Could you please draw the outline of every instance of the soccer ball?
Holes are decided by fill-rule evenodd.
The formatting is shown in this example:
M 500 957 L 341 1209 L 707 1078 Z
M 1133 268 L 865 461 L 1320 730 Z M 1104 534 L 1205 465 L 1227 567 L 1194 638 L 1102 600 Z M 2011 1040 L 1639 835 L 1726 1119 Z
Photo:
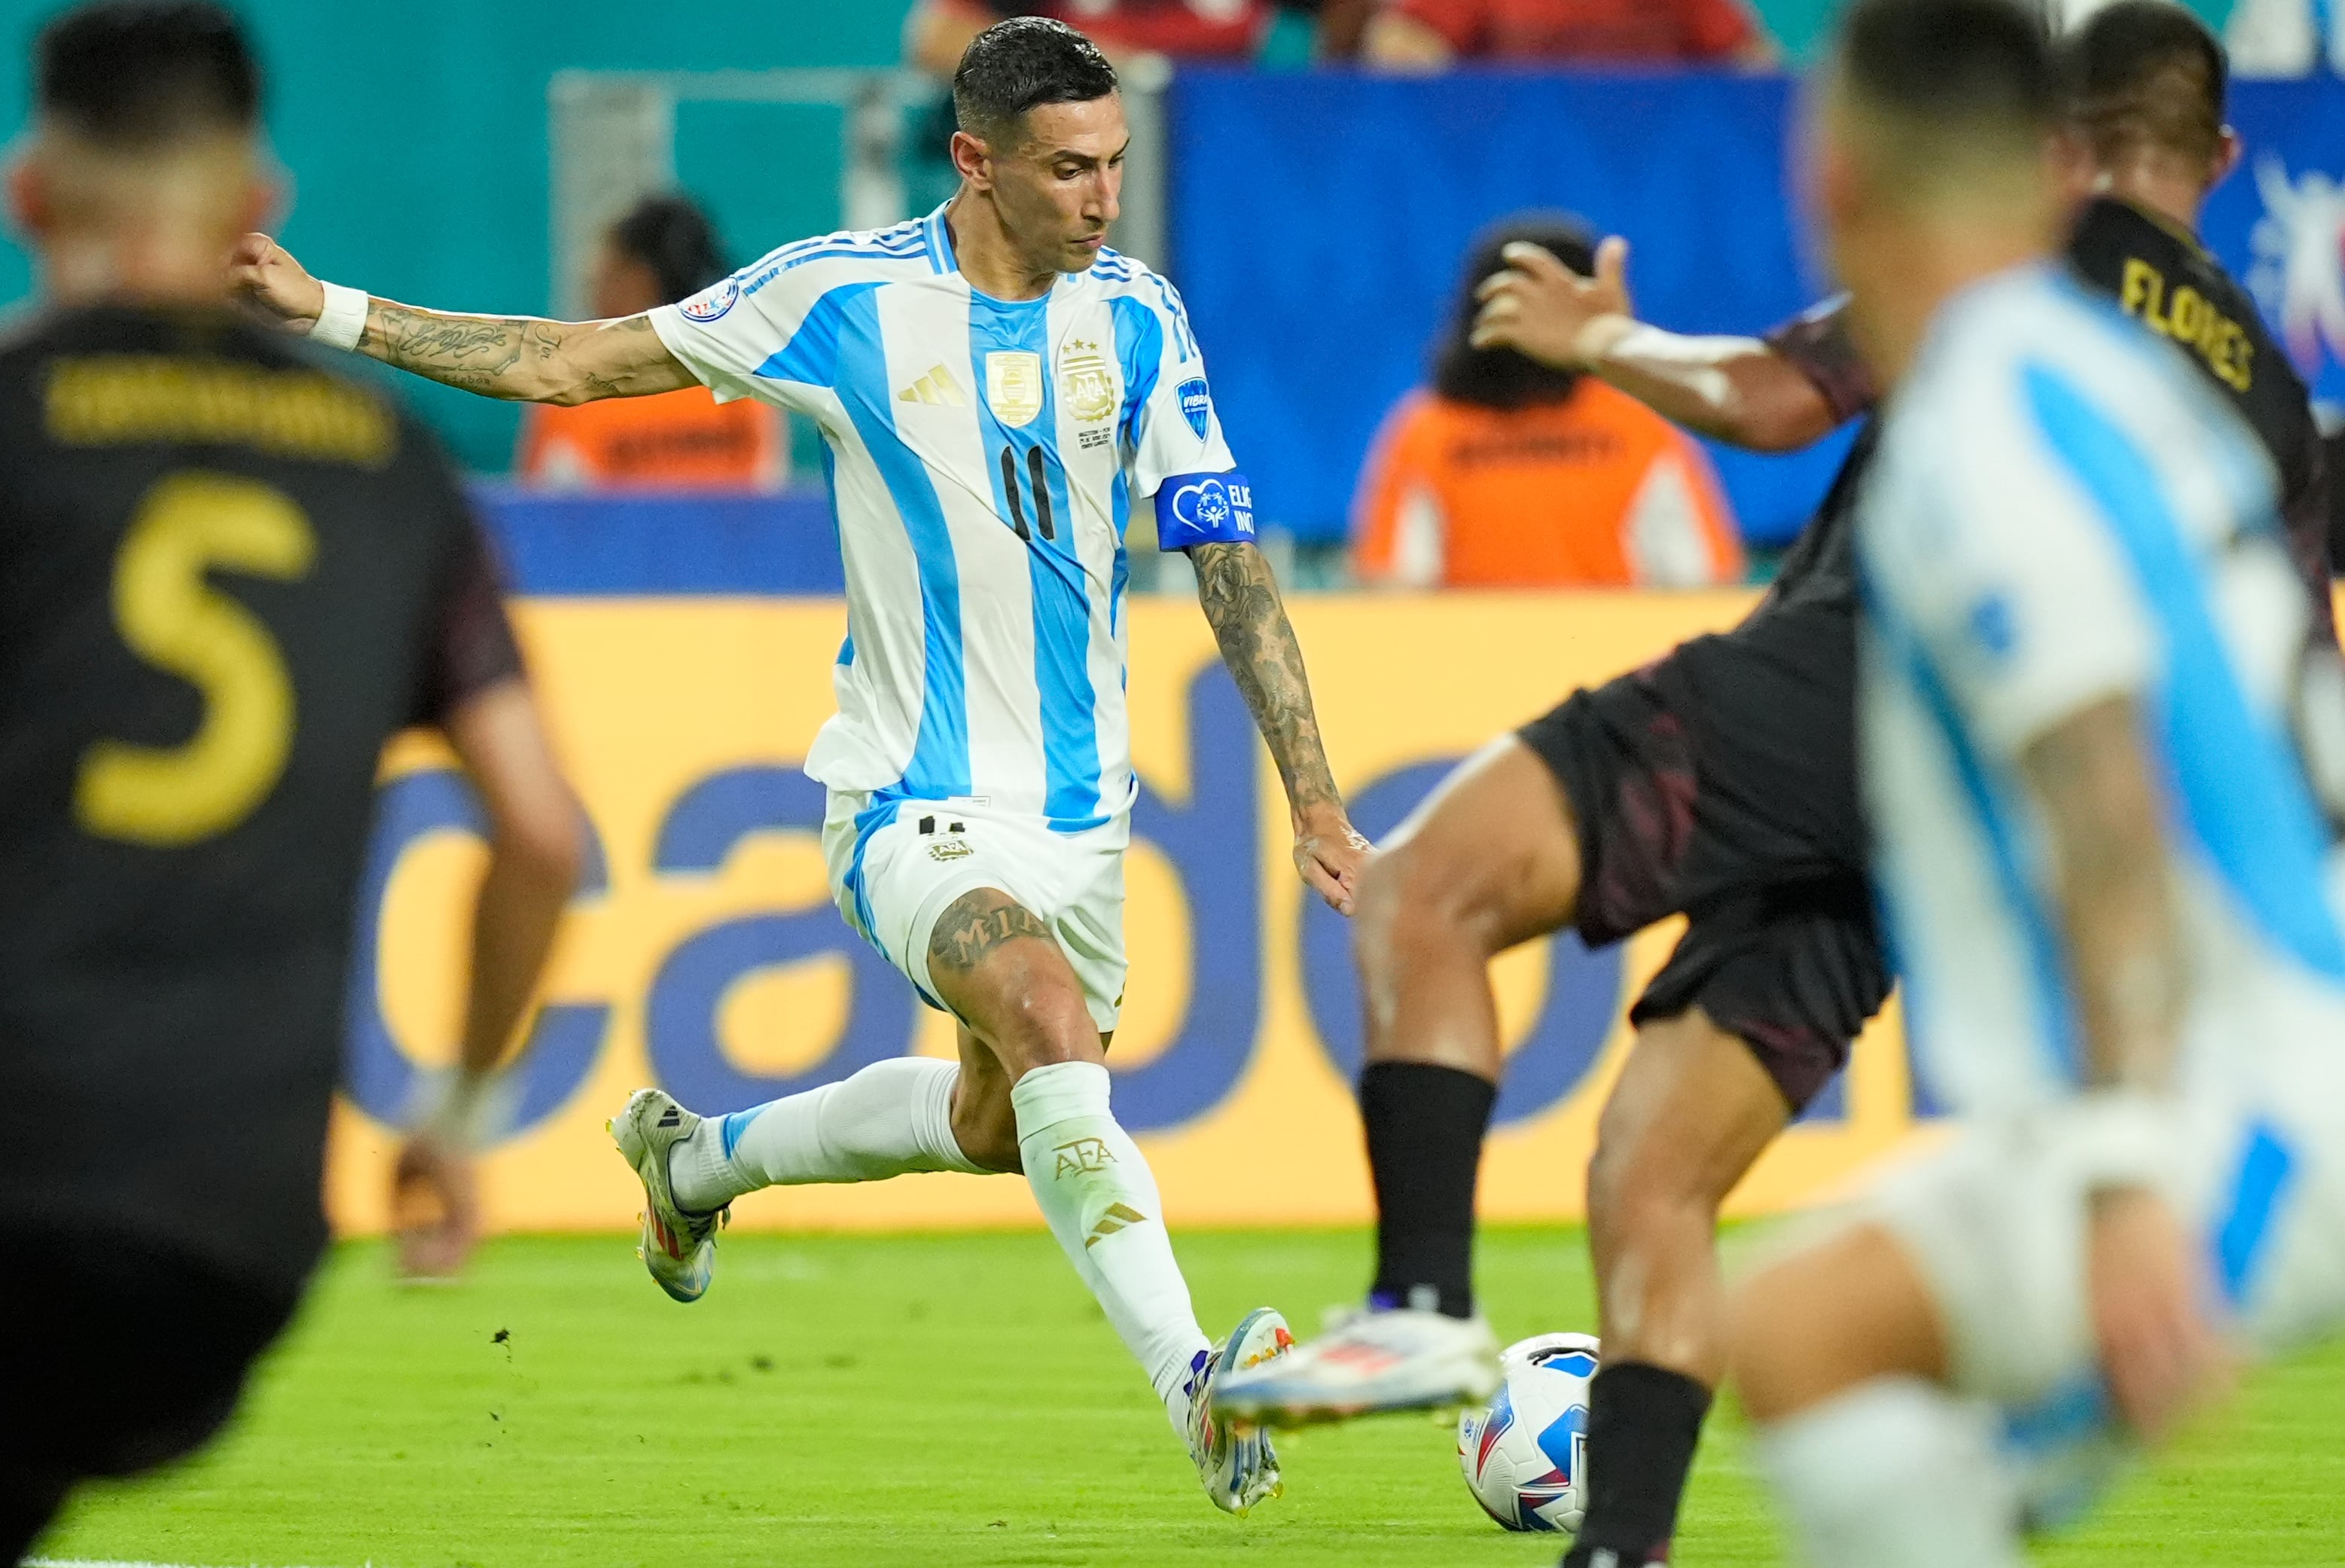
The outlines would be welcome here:
M 1599 1340 L 1586 1334 L 1553 1333 L 1524 1339 L 1501 1353 L 1502 1385 L 1488 1407 L 1462 1414 L 1457 1433 L 1458 1458 L 1467 1483 L 1482 1509 L 1508 1531 L 1577 1532 L 1586 1508 L 1585 1459 L 1589 1384 L 1599 1367 Z

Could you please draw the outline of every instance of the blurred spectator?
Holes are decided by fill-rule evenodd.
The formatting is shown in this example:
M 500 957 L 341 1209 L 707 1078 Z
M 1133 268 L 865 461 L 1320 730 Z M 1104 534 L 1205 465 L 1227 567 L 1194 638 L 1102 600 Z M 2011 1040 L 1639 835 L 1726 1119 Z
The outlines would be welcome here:
M 553 488 L 778 489 L 787 476 L 787 451 L 777 411 L 749 399 L 719 405 L 708 390 L 697 387 L 650 397 L 614 399 L 572 407 L 532 405 L 525 410 L 517 470 L 524 483 Z M 590 284 L 591 309 L 598 319 L 619 319 L 691 297 L 727 272 L 712 223 L 691 200 L 677 195 L 646 198 L 605 233 L 594 257 Z
M 2224 39 L 2235 77 L 2292 77 L 2324 72 L 2345 74 L 2345 4 L 2338 0 L 2238 0 L 2224 25 Z
M 940 80 L 949 80 L 969 42 L 986 27 L 1010 15 L 1049 15 L 1081 30 L 1122 69 L 1136 56 L 1153 55 L 1173 58 L 1249 59 L 1260 51 L 1282 11 L 1309 13 L 1317 16 L 1319 55 L 1344 58 L 1357 53 L 1361 33 L 1376 0 L 917 0 L 904 25 L 908 64 Z
M 1369 62 L 1391 70 L 1439 70 L 1460 59 L 1602 64 L 1665 63 L 1721 63 L 1758 69 L 1773 66 L 1779 57 L 1774 45 L 1742 0 L 1386 0 L 1366 27 L 1364 52 Z
M 1574 224 L 1550 217 L 1529 215 L 1507 220 L 1481 237 L 1470 256 L 1457 309 L 1436 350 L 1433 388 L 1411 391 L 1388 414 L 1364 472 L 1355 506 L 1355 575 L 1367 585 L 1410 588 L 1577 585 L 1691 586 L 1739 581 L 1744 565 L 1733 525 L 1706 455 L 1692 439 L 1621 392 L 1594 378 L 1547 368 L 1510 349 L 1475 350 L 1467 341 L 1481 281 L 1504 269 L 1503 248 L 1518 240 L 1540 245 L 1579 273 L 1594 269 L 1589 239 Z

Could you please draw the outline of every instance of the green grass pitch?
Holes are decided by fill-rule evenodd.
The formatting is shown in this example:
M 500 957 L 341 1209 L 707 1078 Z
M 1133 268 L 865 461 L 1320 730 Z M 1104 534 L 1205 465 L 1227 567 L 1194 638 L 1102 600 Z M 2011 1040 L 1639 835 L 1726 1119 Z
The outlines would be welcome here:
M 1149 1392 L 1047 1237 L 1039 1233 L 950 1237 L 727 1238 L 712 1295 L 689 1309 L 667 1302 L 616 1237 L 513 1238 L 486 1247 L 468 1281 L 444 1288 L 398 1288 L 374 1245 L 338 1249 L 297 1329 L 264 1369 L 236 1427 L 209 1454 L 163 1477 L 88 1490 L 39 1550 L 56 1559 L 350 1568 L 797 1565 L 1257 1565 L 1267 1568 L 1374 1564 L 1520 1568 L 1555 1561 L 1551 1538 L 1505 1536 L 1475 1510 L 1457 1472 L 1448 1430 L 1398 1417 L 1288 1440 L 1286 1497 L 1237 1521 L 1213 1512 Z M 2045 1553 L 2055 1568 L 2227 1563 L 2262 1568 L 2345 1563 L 2345 1351 L 2334 1349 L 2258 1376 L 2238 1409 L 2127 1484 L 2087 1529 Z M 1308 1334 L 1323 1304 L 1355 1298 L 1367 1271 L 1367 1237 L 1357 1232 L 1189 1233 L 1179 1247 L 1210 1332 L 1261 1300 L 1277 1304 Z M 1586 1252 L 1576 1231 L 1497 1229 L 1485 1235 L 1478 1267 L 1487 1306 L 1502 1336 L 1592 1323 Z M 1706 1437 L 1679 1542 L 1681 1568 L 1777 1563 L 1781 1541 L 1753 1480 L 1741 1423 L 1726 1410 Z

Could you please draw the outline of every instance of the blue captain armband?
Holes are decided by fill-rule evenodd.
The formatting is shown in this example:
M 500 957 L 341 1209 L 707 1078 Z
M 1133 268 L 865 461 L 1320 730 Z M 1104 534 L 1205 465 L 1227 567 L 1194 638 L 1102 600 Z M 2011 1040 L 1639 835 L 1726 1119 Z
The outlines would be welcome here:
M 1191 473 L 1166 477 L 1155 494 L 1159 549 L 1166 551 L 1183 550 L 1204 544 L 1254 542 L 1255 530 L 1249 484 L 1244 473 L 1233 471 L 1217 473 Z

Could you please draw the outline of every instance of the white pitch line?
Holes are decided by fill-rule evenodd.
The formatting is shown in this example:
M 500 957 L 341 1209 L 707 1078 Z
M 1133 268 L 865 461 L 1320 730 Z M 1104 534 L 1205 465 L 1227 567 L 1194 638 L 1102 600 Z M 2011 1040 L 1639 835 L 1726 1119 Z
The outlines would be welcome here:
M 193 1565 L 121 1561 L 58 1559 L 45 1557 L 29 1557 L 22 1560 L 22 1568 L 193 1568 Z M 261 1568 L 257 1564 L 243 1564 L 236 1568 Z M 371 1561 L 363 1568 L 371 1568 Z

